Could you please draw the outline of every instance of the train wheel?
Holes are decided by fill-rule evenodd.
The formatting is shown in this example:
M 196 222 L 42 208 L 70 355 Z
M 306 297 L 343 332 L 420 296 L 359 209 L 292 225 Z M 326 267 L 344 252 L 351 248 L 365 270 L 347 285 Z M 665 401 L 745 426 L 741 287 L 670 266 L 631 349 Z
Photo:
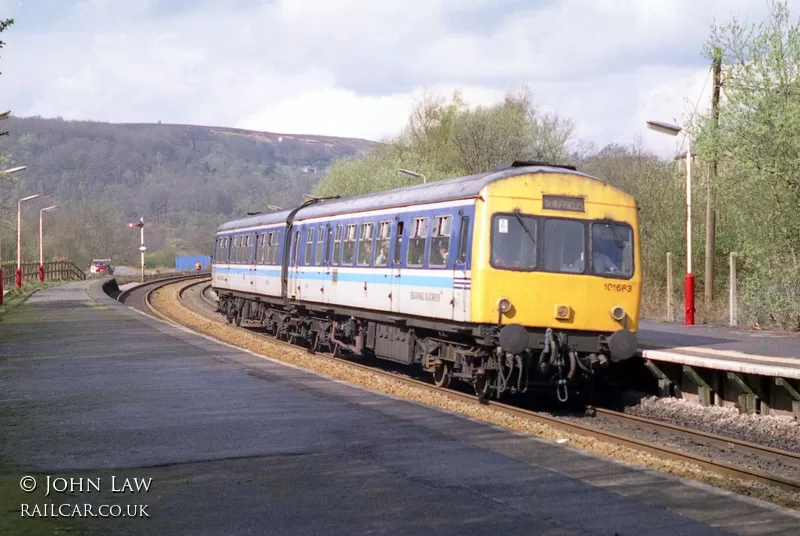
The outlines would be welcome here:
M 445 388 L 449 387 L 452 377 L 452 370 L 451 366 L 446 362 L 444 362 L 436 365 L 433 372 L 433 376 L 434 382 L 437 387 Z

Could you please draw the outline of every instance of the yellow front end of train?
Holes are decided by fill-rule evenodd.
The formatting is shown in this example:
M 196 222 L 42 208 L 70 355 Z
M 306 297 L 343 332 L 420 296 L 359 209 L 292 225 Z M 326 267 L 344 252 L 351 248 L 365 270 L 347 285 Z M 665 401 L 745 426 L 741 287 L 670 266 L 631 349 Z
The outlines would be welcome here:
M 602 181 L 577 173 L 537 172 L 495 181 L 484 188 L 476 207 L 473 247 L 471 313 L 473 321 L 494 324 L 516 324 L 529 329 L 551 328 L 555 331 L 609 334 L 624 329 L 635 333 L 638 327 L 642 280 L 637 202 L 632 196 Z

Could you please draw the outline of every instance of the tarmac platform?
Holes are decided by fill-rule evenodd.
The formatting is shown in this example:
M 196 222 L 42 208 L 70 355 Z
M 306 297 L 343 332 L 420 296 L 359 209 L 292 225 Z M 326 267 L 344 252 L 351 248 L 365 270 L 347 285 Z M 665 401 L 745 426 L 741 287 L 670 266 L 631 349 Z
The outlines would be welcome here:
M 648 471 L 417 404 L 334 381 L 217 342 L 137 312 L 103 295 L 99 282 L 79 282 L 41 290 L 0 322 L 0 485 L 9 487 L 0 498 L 0 526 L 50 534 L 69 526 L 91 533 L 208 534 L 413 534 L 638 535 L 795 534 L 800 522 L 797 512 Z M 44 503 L 126 507 L 145 504 L 148 517 L 33 519 L 21 516 L 22 504 Z M 115 493 L 111 487 L 127 480 L 152 478 L 148 491 Z M 35 477 L 39 486 L 30 493 L 19 492 L 25 476 Z M 70 490 L 44 494 L 49 483 L 70 482 Z

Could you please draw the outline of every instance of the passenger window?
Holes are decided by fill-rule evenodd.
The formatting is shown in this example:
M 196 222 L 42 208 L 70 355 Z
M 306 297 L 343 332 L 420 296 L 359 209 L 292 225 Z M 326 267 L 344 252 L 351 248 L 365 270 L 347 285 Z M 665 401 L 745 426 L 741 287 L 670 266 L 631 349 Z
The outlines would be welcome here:
M 356 236 L 356 224 L 348 224 L 345 230 L 345 235 L 343 245 L 343 250 L 342 265 L 347 266 L 352 266 L 355 258 Z
M 427 239 L 427 218 L 416 218 L 412 220 L 412 229 L 409 240 L 407 258 L 407 266 L 423 266 Z
M 397 233 L 395 241 L 395 247 L 393 259 L 393 264 L 398 266 L 401 262 L 401 252 L 403 239 L 404 227 L 404 222 L 399 221 L 397 225 Z
M 429 256 L 429 267 L 446 267 L 448 263 L 451 228 L 451 216 L 436 216 L 434 219 L 434 228 L 432 231 L 432 235 Z
M 358 251 L 358 266 L 369 266 L 372 259 L 372 239 L 373 223 L 362 223 Z
M 327 241 L 325 249 L 325 263 L 330 266 L 331 263 L 332 246 L 333 236 L 333 228 L 329 226 L 327 228 Z
M 333 264 L 341 265 L 341 259 L 340 255 L 341 245 L 343 230 L 342 225 L 337 225 L 336 230 L 334 245 Z
M 320 226 L 317 230 L 317 238 L 315 254 L 314 260 L 314 264 L 319 265 L 324 265 L 323 254 L 323 247 L 326 235 L 324 226 Z
M 282 257 L 284 257 L 280 251 L 280 245 L 281 233 L 277 231 L 273 233 L 274 235 L 273 257 L 272 260 L 273 264 L 277 265 L 279 260 L 283 261 Z
M 390 246 L 391 228 L 391 221 L 384 221 L 379 223 L 379 232 L 376 245 L 377 254 L 375 259 L 374 266 L 387 266 Z
M 304 264 L 307 266 L 311 265 L 311 259 L 313 248 L 313 226 L 306 229 L 307 236 L 305 254 Z
M 544 225 L 544 270 L 549 271 L 571 273 L 584 273 L 584 261 L 585 225 L 580 221 L 570 220 L 547 219 Z
M 298 265 L 298 259 L 300 236 L 300 231 L 296 231 L 294 235 L 293 248 L 292 254 L 291 258 L 293 259 L 293 265 L 296 266 Z
M 469 232 L 469 224 L 470 220 L 467 216 L 461 218 L 461 222 L 459 234 L 459 249 L 457 262 L 460 264 L 466 264 Z

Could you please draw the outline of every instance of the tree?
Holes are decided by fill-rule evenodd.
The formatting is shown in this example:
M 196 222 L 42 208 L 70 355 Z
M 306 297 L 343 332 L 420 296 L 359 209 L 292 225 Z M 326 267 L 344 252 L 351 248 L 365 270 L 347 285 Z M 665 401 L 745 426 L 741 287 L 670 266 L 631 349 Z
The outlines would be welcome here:
M 509 92 L 503 102 L 490 107 L 481 107 L 471 110 L 464 104 L 459 91 L 454 92 L 449 102 L 442 96 L 426 93 L 415 104 L 405 129 L 398 136 L 379 145 L 363 157 L 352 157 L 336 160 L 315 190 L 315 195 L 351 195 L 404 186 L 412 184 L 407 177 L 396 173 L 399 168 L 410 169 L 425 175 L 428 182 L 456 176 L 488 172 L 500 163 L 512 160 L 543 160 L 560 163 L 571 160 L 569 155 L 574 135 L 573 122 L 554 113 L 544 114 L 537 109 L 526 87 L 521 92 Z
M 8 19 L 0 20 L 0 33 L 4 32 L 8 27 L 14 23 L 13 17 Z M 0 136 L 5 136 L 9 134 L 8 130 L 0 132 Z M 4 47 L 6 43 L 0 39 L 0 50 Z
M 697 122 L 697 147 L 701 157 L 707 161 L 718 158 L 720 163 L 717 182 L 719 226 L 733 237 L 729 246 L 743 255 L 743 297 L 748 319 L 754 322 L 800 327 L 800 260 L 800 239 L 797 210 L 800 205 L 800 24 L 792 24 L 786 2 L 770 2 L 769 18 L 760 24 L 746 27 L 734 19 L 725 25 L 713 27 L 704 52 L 709 59 L 721 53 L 723 68 L 723 97 L 719 109 L 719 127 L 715 130 L 712 117 L 703 117 Z

